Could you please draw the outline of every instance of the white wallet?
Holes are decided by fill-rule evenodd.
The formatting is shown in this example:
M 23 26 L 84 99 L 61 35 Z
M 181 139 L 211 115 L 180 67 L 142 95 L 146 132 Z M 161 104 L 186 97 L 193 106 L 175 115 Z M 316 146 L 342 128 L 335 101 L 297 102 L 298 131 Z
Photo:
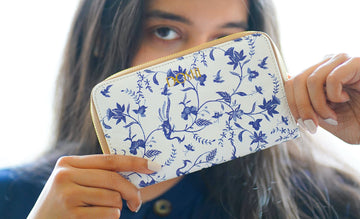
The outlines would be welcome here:
M 241 32 L 165 57 L 116 73 L 93 88 L 91 99 L 91 112 L 97 135 L 104 153 L 138 156 L 152 160 L 162 165 L 161 171 L 149 175 L 131 172 L 120 173 L 138 187 L 143 187 L 234 159 L 298 137 L 299 130 L 289 108 L 283 84 L 287 77 L 283 62 L 275 45 L 266 34 L 259 32 Z

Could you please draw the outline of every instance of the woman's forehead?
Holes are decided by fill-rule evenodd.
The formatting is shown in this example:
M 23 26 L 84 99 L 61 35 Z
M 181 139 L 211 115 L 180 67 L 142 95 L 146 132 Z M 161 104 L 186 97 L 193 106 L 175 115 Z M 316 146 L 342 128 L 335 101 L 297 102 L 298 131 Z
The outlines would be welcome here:
M 223 22 L 237 22 L 241 21 L 243 22 L 247 22 L 248 13 L 247 0 L 180 0 L 150 0 L 148 5 L 147 12 L 149 14 L 155 14 L 152 12 L 159 12 L 170 15 L 174 15 L 180 18 L 183 18 L 189 23 L 219 22 L 219 24 Z

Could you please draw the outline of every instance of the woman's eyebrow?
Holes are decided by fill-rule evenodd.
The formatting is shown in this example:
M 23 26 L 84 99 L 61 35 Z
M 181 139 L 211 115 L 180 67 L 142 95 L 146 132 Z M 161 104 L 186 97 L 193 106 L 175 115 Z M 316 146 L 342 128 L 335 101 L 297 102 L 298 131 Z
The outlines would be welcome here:
M 185 17 L 172 13 L 164 11 L 158 10 L 152 10 L 146 13 L 146 15 L 147 18 L 155 18 L 171 20 L 184 23 L 187 24 L 192 24 L 192 22 Z M 234 22 L 229 22 L 224 24 L 219 27 L 224 28 L 237 28 L 247 30 L 248 26 L 247 22 L 242 21 L 236 22 L 238 21 Z
M 248 25 L 247 22 L 239 21 L 241 22 L 230 22 L 220 26 L 222 27 L 220 28 L 237 28 L 246 30 L 248 29 Z
M 182 16 L 175 14 L 159 10 L 150 10 L 146 15 L 147 18 L 157 18 L 171 20 L 180 22 L 188 24 L 191 24 L 192 22 L 186 18 Z

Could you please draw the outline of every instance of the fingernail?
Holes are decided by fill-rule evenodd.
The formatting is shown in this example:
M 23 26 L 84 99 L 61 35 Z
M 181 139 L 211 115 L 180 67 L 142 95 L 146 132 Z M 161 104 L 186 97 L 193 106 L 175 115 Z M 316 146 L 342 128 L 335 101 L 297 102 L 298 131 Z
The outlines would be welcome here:
M 121 214 L 121 210 L 119 209 L 118 208 L 119 217 L 120 219 Z
M 135 209 L 128 203 L 130 202 L 127 202 L 127 205 L 130 210 L 132 210 L 132 211 L 137 213 L 140 209 L 142 205 L 142 200 L 141 195 L 139 190 L 138 192 L 138 197 L 140 201 L 139 205 L 137 206 L 135 210 L 133 210 L 131 209 Z
M 138 191 L 138 195 L 140 202 L 140 203 L 135 211 L 137 213 L 140 209 L 142 205 L 142 200 L 141 196 L 140 191 Z
M 156 172 L 160 171 L 161 169 L 161 164 L 154 162 L 155 161 L 148 160 L 148 169 L 153 171 Z
M 309 119 L 307 120 L 305 120 L 304 123 L 306 128 L 311 134 L 315 134 L 317 130 L 317 127 L 313 121 L 314 120 Z
M 324 121 L 329 124 L 335 126 L 339 125 L 337 124 L 339 123 L 335 120 L 331 118 L 327 118 L 329 119 L 325 119 Z
M 303 128 L 306 129 L 306 127 L 302 119 L 300 117 L 297 121 L 297 124 Z

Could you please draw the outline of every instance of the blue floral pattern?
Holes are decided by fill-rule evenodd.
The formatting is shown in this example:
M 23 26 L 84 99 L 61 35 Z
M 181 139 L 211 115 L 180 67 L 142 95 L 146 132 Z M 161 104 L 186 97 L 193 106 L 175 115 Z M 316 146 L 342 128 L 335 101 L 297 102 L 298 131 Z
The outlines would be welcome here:
M 142 187 L 218 164 L 268 147 L 299 136 L 299 131 L 287 105 L 286 96 L 282 82 L 282 77 L 268 38 L 264 35 L 259 33 L 251 33 L 243 37 L 189 54 L 124 76 L 104 81 L 94 88 L 93 95 L 96 110 L 110 151 L 115 154 L 132 155 L 143 157 L 161 163 L 163 167 L 160 172 L 148 175 L 131 172 L 121 174 L 136 185 Z M 177 78 L 171 87 L 166 80 L 169 77 Z M 198 69 L 199 75 L 191 75 L 190 71 Z

